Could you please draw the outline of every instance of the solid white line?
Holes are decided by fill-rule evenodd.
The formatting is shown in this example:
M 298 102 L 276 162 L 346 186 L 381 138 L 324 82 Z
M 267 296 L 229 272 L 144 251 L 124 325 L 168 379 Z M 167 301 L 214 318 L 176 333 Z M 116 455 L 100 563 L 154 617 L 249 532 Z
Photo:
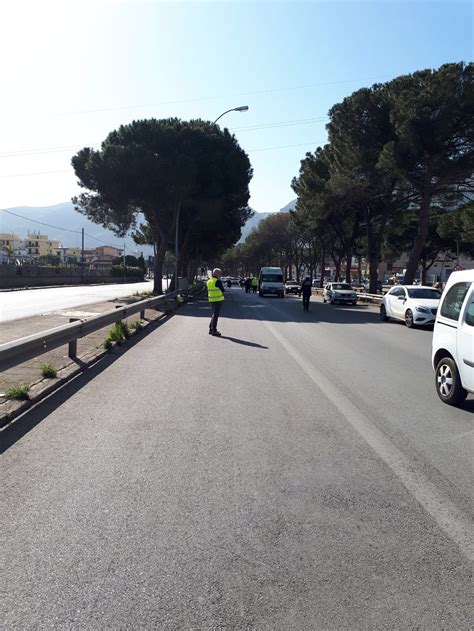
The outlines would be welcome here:
M 432 517 L 443 531 L 456 543 L 460 550 L 469 560 L 474 561 L 474 536 L 472 524 L 468 517 L 440 492 L 434 484 L 422 473 L 418 471 L 410 459 L 401 452 L 324 374 L 298 353 L 290 342 L 270 323 L 262 319 L 263 323 L 277 339 L 285 349 L 353 427 L 364 439 L 375 452 L 391 469 L 410 493 Z

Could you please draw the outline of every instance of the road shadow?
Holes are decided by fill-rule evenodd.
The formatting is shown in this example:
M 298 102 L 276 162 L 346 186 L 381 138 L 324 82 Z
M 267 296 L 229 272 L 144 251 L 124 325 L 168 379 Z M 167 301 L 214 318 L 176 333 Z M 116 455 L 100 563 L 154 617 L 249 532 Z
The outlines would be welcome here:
M 283 299 L 276 297 L 260 297 L 256 294 L 245 294 L 238 289 L 226 291 L 225 300 L 221 314 L 222 320 L 228 319 L 249 320 L 263 320 L 273 322 L 326 323 L 341 324 L 367 324 L 380 323 L 380 317 L 377 309 L 370 305 L 360 304 L 353 306 L 324 304 L 320 297 L 314 297 L 310 304 L 310 311 L 304 312 L 302 306 L 302 300 L 294 297 L 287 296 Z M 176 317 L 201 317 L 210 319 L 211 315 L 210 307 L 206 295 L 201 295 L 176 312 Z
M 257 343 L 228 336 L 222 335 L 221 334 L 220 339 L 224 340 L 228 340 L 234 343 L 250 347 L 264 349 L 268 349 L 268 347 Z
M 123 345 L 115 347 L 109 354 L 88 367 L 84 366 L 84 371 L 49 395 L 44 399 L 31 407 L 18 417 L 8 426 L 0 432 L 0 454 L 3 453 L 34 428 L 76 393 L 125 354 L 129 350 L 170 319 L 171 315 L 161 319 L 157 322 L 153 322 L 139 333 L 126 341 Z M 83 363 L 78 360 L 78 364 Z

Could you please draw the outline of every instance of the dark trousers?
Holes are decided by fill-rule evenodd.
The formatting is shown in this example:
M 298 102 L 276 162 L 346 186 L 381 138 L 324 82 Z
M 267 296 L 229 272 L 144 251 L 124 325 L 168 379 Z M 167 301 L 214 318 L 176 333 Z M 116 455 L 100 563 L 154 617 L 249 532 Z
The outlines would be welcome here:
M 303 295 L 303 308 L 304 310 L 308 310 L 309 308 L 310 297 L 308 294 L 307 296 Z
M 214 302 L 210 303 L 211 305 L 212 311 L 212 315 L 209 326 L 209 330 L 213 333 L 217 331 L 217 325 L 221 309 L 222 303 L 224 301 L 217 301 L 219 302 Z

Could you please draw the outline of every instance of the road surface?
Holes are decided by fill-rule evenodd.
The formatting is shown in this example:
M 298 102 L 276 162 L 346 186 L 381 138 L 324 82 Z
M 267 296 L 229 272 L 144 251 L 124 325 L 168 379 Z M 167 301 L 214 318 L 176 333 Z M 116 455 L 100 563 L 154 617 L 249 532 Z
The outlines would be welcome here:
M 56 311 L 132 295 L 136 292 L 153 290 L 152 280 L 139 283 L 111 284 L 78 286 L 29 289 L 6 292 L 0 292 L 0 321 L 7 321 Z
M 323 305 L 319 297 L 305 314 L 297 298 L 260 298 L 233 288 L 227 292 L 218 339 L 207 335 L 209 305 L 199 300 L 180 309 L 176 315 L 34 409 L 7 434 L 2 481 L 4 509 L 1 513 L 5 572 L 1 628 L 42 629 L 467 629 L 471 628 L 472 492 L 471 438 L 474 402 L 470 397 L 459 410 L 442 405 L 435 393 L 430 362 L 431 331 L 407 329 L 402 323 L 380 323 L 374 308 Z

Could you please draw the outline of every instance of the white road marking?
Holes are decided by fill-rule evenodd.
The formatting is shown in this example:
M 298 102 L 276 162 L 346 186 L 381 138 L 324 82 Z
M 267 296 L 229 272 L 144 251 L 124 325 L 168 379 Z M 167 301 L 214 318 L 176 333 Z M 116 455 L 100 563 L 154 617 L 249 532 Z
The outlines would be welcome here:
M 418 471 L 411 461 L 337 388 L 324 374 L 298 353 L 291 343 L 269 322 L 261 319 L 263 323 L 305 372 L 353 427 L 364 439 L 375 452 L 391 469 L 410 493 L 423 507 L 470 561 L 474 561 L 474 533 L 470 519 L 439 491 L 435 485 L 422 473 Z

